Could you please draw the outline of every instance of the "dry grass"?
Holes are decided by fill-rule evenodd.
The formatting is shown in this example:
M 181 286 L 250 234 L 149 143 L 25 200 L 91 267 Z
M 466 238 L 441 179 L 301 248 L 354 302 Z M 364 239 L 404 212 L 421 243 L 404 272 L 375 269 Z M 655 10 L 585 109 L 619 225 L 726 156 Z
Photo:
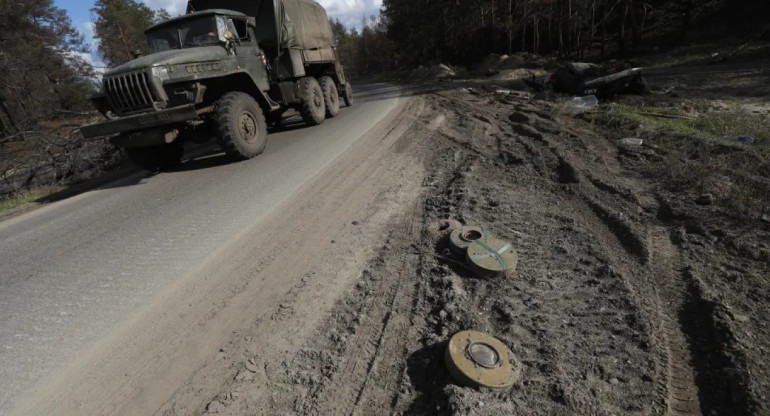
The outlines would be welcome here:
M 699 139 L 720 141 L 728 145 L 746 145 L 760 151 L 770 154 L 770 121 L 765 117 L 749 112 L 739 106 L 733 109 L 691 115 L 681 111 L 658 107 L 635 107 L 624 105 L 611 104 L 605 107 L 599 114 L 598 121 L 608 127 L 635 130 L 639 133 L 650 132 L 668 132 L 678 136 L 683 135 Z M 741 143 L 735 140 L 741 136 L 750 137 L 754 141 L 750 144 Z
M 597 123 L 616 131 L 642 138 L 660 148 L 667 154 L 661 164 L 653 168 L 666 188 L 678 193 L 693 194 L 711 193 L 721 205 L 728 207 L 738 214 L 758 218 L 770 211 L 770 123 L 762 117 L 740 108 L 695 114 L 658 107 L 635 107 L 623 105 L 610 105 L 598 114 Z M 753 138 L 753 144 L 738 143 L 732 138 L 745 136 Z M 649 114 L 667 115 L 671 117 L 654 116 Z
M 23 192 L 0 201 L 0 213 L 12 210 L 26 204 L 55 193 L 61 191 L 63 187 L 47 187 L 43 188 L 35 189 Z

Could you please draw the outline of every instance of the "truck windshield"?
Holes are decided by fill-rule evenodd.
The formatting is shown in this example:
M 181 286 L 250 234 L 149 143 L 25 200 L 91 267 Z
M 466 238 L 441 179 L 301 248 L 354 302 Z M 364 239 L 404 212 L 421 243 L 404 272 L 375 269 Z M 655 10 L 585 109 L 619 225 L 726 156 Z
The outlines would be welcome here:
M 186 48 L 216 44 L 220 42 L 224 42 L 224 23 L 218 17 L 203 17 L 196 19 L 187 19 L 174 24 L 165 25 L 147 33 L 149 45 L 152 53 L 162 52 L 168 50 Z

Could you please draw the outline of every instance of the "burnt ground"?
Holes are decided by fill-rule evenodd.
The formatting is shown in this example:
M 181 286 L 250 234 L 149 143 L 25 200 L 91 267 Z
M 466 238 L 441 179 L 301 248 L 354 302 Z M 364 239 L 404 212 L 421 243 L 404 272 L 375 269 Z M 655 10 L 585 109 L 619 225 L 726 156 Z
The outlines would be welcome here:
M 216 400 L 213 412 L 238 414 L 366 415 L 379 414 L 440 415 L 662 415 L 770 415 L 770 320 L 766 313 L 770 294 L 770 224 L 753 210 L 737 211 L 731 192 L 751 206 L 767 204 L 767 195 L 745 189 L 762 189 L 769 177 L 765 154 L 749 147 L 739 147 L 661 133 L 648 134 L 642 147 L 618 143 L 625 132 L 608 128 L 591 115 L 572 117 L 558 103 L 498 94 L 472 95 L 458 82 L 415 95 L 416 122 L 395 150 L 418 153 L 426 169 L 422 196 L 410 214 L 397 221 L 356 284 L 325 319 L 314 338 L 300 353 L 265 367 L 269 385 L 252 385 L 248 376 L 237 379 Z M 510 391 L 499 392 L 455 386 L 443 364 L 443 352 L 450 335 L 465 329 L 487 331 L 508 345 L 524 366 L 521 381 Z M 427 224 L 447 217 L 486 227 L 494 234 L 513 243 L 520 256 L 516 274 L 508 279 L 478 279 L 462 266 L 444 259 L 445 244 L 423 231 Z M 712 177 L 695 189 L 684 180 L 699 175 Z M 699 206 L 698 197 L 707 190 L 717 196 L 714 202 Z M 246 393 L 255 389 L 271 391 L 268 397 Z

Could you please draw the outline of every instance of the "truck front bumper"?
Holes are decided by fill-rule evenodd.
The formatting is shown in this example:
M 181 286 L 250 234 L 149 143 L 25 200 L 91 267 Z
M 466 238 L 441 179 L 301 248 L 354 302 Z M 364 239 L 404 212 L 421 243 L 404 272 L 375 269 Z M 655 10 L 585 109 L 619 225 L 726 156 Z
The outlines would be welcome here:
M 198 115 L 194 105 L 190 104 L 159 111 L 128 116 L 119 118 L 81 127 L 80 131 L 85 138 L 112 135 L 120 133 L 126 133 L 139 131 L 197 119 Z

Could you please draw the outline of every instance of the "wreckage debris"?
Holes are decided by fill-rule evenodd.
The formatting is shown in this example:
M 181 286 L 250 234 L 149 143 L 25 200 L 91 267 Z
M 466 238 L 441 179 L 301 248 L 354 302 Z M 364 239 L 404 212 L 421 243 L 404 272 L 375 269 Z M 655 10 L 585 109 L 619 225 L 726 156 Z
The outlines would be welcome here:
M 533 77 L 525 82 L 528 86 L 536 91 L 542 91 L 551 90 L 576 96 L 594 95 L 600 97 L 609 97 L 619 94 L 632 94 L 645 95 L 651 92 L 648 84 L 643 75 L 643 68 L 633 68 L 622 71 L 617 71 L 613 68 L 608 70 L 599 65 L 587 63 L 578 63 L 572 62 L 563 65 L 552 74 L 537 78 Z
M 521 365 L 507 346 L 499 340 L 488 334 L 475 331 L 462 331 L 453 336 L 450 340 L 445 353 L 445 364 L 450 374 L 458 384 L 468 387 L 483 387 L 500 390 L 508 390 L 519 380 L 521 372 Z

